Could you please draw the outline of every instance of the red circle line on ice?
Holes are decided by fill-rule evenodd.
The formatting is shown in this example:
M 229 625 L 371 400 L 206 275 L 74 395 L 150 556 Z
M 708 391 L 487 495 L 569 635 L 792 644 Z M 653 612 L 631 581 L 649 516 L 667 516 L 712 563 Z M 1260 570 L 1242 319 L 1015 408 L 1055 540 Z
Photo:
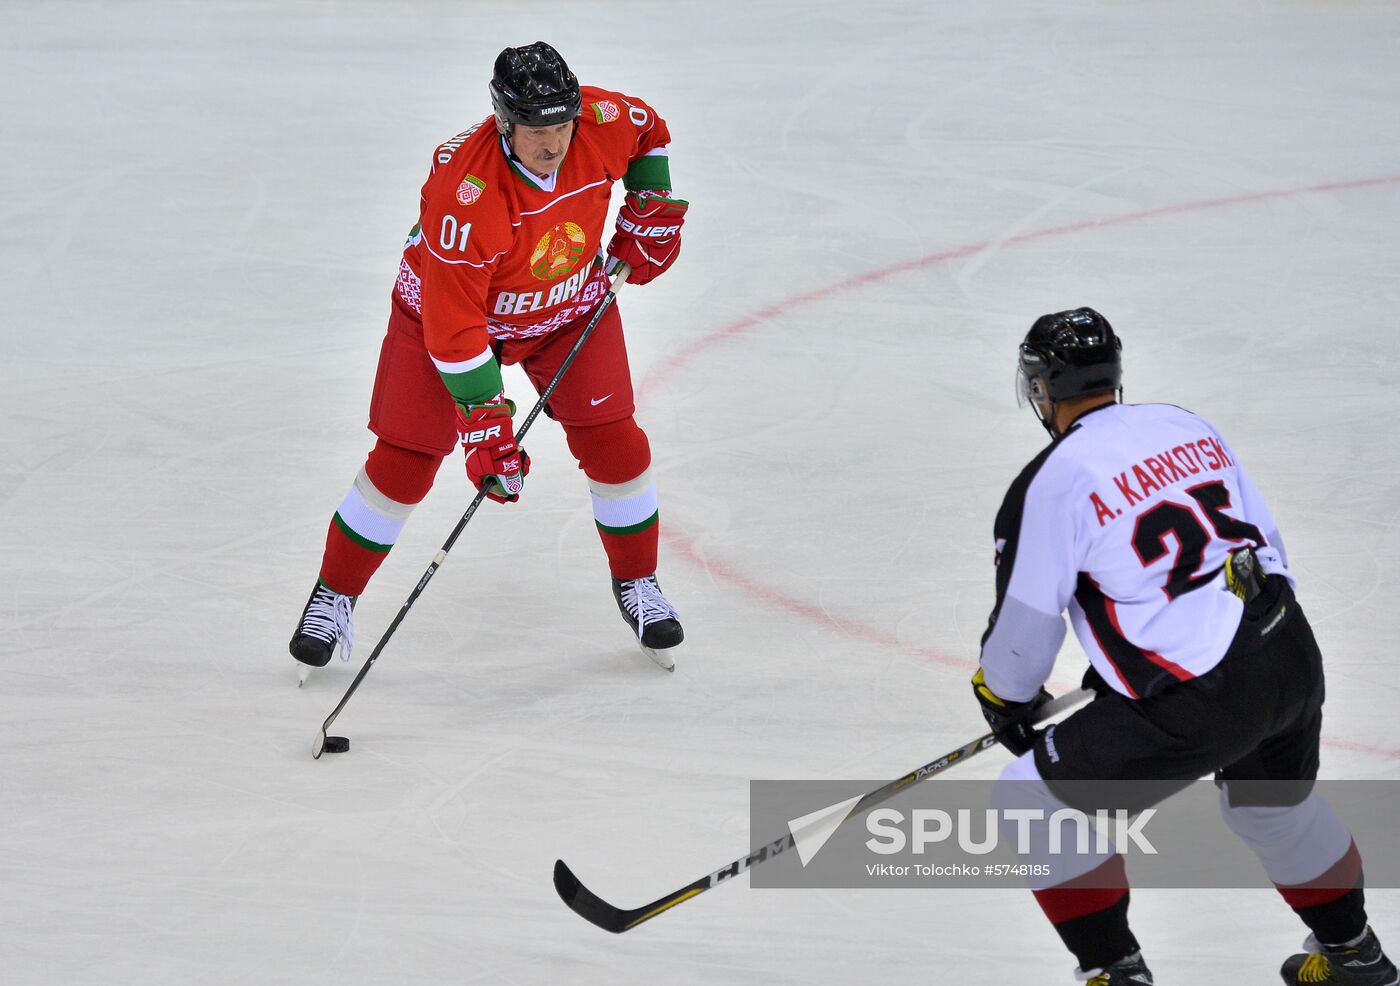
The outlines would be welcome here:
M 689 366 L 697 357 L 795 310 L 903 274 L 974 256 L 981 252 L 1143 222 L 1164 217 L 1326 194 L 1400 185 L 1400 174 L 1230 196 L 1151 208 L 968 244 L 851 276 L 767 305 L 717 328 L 662 358 L 641 382 L 638 393 Z M 690 537 L 671 526 L 662 529 L 667 546 L 716 578 L 744 590 L 749 595 L 802 620 L 827 625 L 848 636 L 919 657 L 935 663 L 971 671 L 974 661 L 949 656 L 838 614 L 819 604 L 787 595 L 731 566 L 704 555 Z M 1400 750 L 1364 743 L 1323 738 L 1326 746 L 1400 759 Z

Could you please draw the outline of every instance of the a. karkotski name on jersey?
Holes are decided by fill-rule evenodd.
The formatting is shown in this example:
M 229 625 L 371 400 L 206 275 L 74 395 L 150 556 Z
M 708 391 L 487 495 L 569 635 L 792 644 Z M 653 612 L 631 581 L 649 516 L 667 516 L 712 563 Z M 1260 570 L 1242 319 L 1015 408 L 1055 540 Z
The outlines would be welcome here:
M 493 309 L 495 315 L 518 315 L 553 307 L 576 296 L 592 274 L 592 266 L 588 264 L 565 280 L 554 285 L 548 292 L 540 291 L 515 293 L 502 291 L 498 295 Z
M 1116 496 L 1126 507 L 1131 508 L 1157 492 L 1178 482 L 1203 473 L 1219 471 L 1235 465 L 1223 444 L 1213 437 L 1205 437 L 1145 458 L 1113 478 L 1114 493 L 1109 494 L 1110 499 Z M 1100 527 L 1124 514 L 1124 509 L 1111 507 L 1099 491 L 1092 491 L 1089 498 Z

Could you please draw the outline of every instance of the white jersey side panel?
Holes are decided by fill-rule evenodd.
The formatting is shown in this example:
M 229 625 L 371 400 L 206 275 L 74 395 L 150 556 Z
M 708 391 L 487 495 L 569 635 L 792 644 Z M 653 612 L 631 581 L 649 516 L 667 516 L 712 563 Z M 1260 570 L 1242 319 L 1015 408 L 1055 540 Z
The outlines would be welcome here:
M 1096 669 L 1111 686 L 1129 698 L 1150 695 L 1172 682 L 1202 675 L 1218 663 L 1235 635 L 1243 605 L 1225 586 L 1223 567 L 1230 551 L 1247 544 L 1257 548 L 1264 570 L 1290 578 L 1275 523 L 1258 492 L 1214 427 L 1194 414 L 1170 405 L 1111 405 L 1089 412 L 1026 468 L 1012 486 L 997 517 L 998 599 L 983 644 L 982 663 L 989 687 L 1010 700 L 1028 700 L 1048 677 L 1063 635 L 1060 613 L 1068 608 L 1075 632 Z

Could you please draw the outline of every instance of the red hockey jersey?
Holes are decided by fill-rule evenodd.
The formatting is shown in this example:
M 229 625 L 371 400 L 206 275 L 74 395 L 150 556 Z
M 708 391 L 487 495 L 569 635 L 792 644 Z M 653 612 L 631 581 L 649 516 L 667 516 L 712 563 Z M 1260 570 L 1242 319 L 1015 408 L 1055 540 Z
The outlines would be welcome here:
M 587 86 L 582 87 L 582 110 L 564 160 L 551 179 L 543 182 L 527 174 L 511 156 L 491 117 L 439 146 L 421 193 L 420 218 L 404 249 L 395 290 L 401 300 L 422 317 L 426 347 L 454 398 L 464 404 L 489 399 L 501 391 L 500 374 L 490 341 L 531 337 L 551 332 L 589 312 L 607 288 L 598 259 L 610 211 L 611 185 L 626 176 L 628 188 L 670 189 L 664 154 L 670 138 L 665 124 L 647 104 L 633 97 Z

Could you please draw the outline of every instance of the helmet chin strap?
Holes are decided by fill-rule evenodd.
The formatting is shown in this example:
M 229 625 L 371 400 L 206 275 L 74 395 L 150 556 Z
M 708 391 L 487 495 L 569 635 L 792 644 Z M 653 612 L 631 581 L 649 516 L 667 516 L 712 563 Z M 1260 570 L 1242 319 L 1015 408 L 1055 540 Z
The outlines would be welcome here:
M 1034 400 L 1030 402 L 1040 422 L 1052 439 L 1057 439 L 1062 436 L 1055 424 L 1058 406 L 1056 402 L 1047 399 L 1045 403 L 1049 406 L 1049 412 L 1048 416 L 1042 413 L 1040 401 Z M 1113 403 L 1121 405 L 1123 398 L 1123 390 L 1121 386 L 1112 391 Z M 1087 410 L 1074 418 L 1077 420 Z
M 1043 393 L 1043 384 L 1039 381 L 1028 382 L 1028 401 L 1038 419 L 1052 439 L 1059 438 L 1058 433 L 1054 426 L 1056 403 L 1047 396 L 1042 397 L 1035 392 L 1039 390 Z M 1041 410 L 1043 406 L 1048 407 L 1048 415 Z

